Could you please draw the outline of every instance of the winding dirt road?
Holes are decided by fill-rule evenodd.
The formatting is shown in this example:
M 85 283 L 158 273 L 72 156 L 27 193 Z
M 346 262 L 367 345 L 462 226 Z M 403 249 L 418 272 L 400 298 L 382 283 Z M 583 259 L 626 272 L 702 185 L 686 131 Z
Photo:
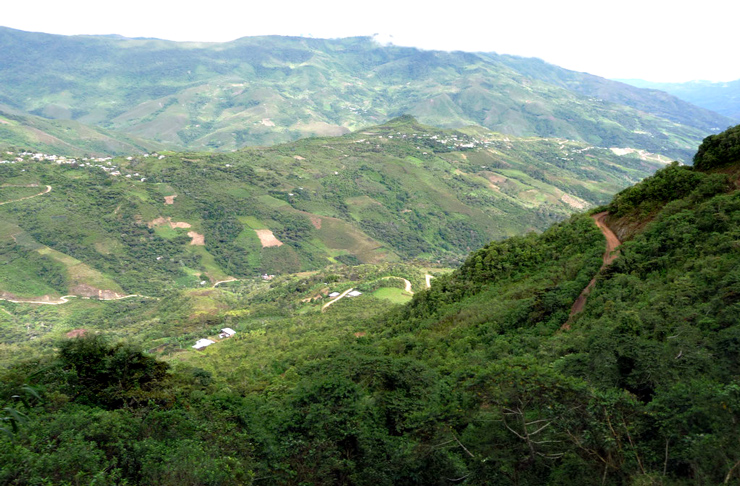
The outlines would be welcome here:
M 323 305 L 321 311 L 324 312 L 329 306 L 338 301 L 344 297 L 350 292 L 355 289 L 353 288 L 349 288 L 351 289 L 346 290 L 333 300 Z
M 17 300 L 4 298 L 0 298 L 0 300 L 14 303 L 29 304 L 58 305 L 64 304 L 69 302 L 69 298 L 78 298 L 81 296 L 75 295 L 67 295 L 61 297 L 57 300 L 40 301 L 28 300 L 22 300 L 24 299 Z M 136 297 L 159 300 L 159 298 L 140 295 L 141 294 L 132 294 L 124 296 L 119 297 L 104 299 L 97 299 L 103 301 L 108 301 L 121 300 Z
M 2 202 L 0 202 L 0 205 L 10 204 L 11 203 L 26 200 L 37 197 L 50 192 L 52 190 L 52 186 L 46 184 L 46 189 L 43 191 L 37 194 L 13 200 Z M 5 185 L 2 187 L 38 187 L 35 185 Z
M 592 216 L 596 224 L 604 235 L 606 239 L 606 249 L 603 258 L 603 262 L 599 272 L 612 263 L 617 258 L 618 254 L 617 248 L 621 243 L 615 234 L 609 229 L 604 220 L 608 214 L 607 212 L 601 212 Z M 575 315 L 582 311 L 589 295 L 595 285 L 597 276 L 595 276 L 584 289 L 574 303 L 571 309 L 568 321 L 561 327 L 564 329 L 570 329 L 570 322 Z
M 385 277 L 380 278 L 383 279 L 399 279 L 403 281 L 405 286 L 404 291 L 410 294 L 415 294 L 412 290 L 412 286 L 411 282 L 407 279 L 402 277 L 392 276 L 387 276 Z

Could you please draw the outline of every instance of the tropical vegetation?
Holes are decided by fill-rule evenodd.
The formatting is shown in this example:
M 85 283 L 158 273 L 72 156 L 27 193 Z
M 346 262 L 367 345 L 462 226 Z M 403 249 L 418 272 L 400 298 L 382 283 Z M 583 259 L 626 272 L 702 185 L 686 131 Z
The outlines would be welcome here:
M 740 198 L 737 163 L 707 170 L 673 164 L 618 194 L 611 202 L 590 212 L 609 211 L 608 222 L 624 239 L 615 262 L 601 269 L 604 238 L 588 213 L 575 215 L 541 232 L 494 241 L 471 253 L 453 272 L 410 266 L 337 265 L 313 274 L 286 275 L 273 280 L 233 283 L 225 290 L 193 291 L 155 301 L 121 301 L 108 308 L 106 322 L 92 322 L 84 336 L 22 345 L 25 352 L 5 359 L 0 386 L 4 438 L 0 439 L 0 481 L 10 484 L 441 484 L 614 484 L 740 484 L 740 383 L 740 322 Z M 170 317 L 170 330 L 189 322 L 201 334 L 227 325 L 238 333 L 201 351 L 153 339 L 154 327 L 126 321 L 123 305 L 143 316 L 148 312 Z M 406 272 L 416 291 L 407 305 L 391 305 L 371 293 Z M 220 309 L 198 324 L 193 316 L 176 316 L 186 298 L 215 301 Z M 363 294 L 322 306 L 323 291 L 363 286 Z M 571 305 L 595 274 L 598 278 L 581 313 L 571 313 Z M 8 320 L 30 311 L 27 304 L 3 305 Z M 706 142 L 710 145 L 734 140 L 733 131 Z M 429 290 L 420 289 L 426 272 L 434 273 Z

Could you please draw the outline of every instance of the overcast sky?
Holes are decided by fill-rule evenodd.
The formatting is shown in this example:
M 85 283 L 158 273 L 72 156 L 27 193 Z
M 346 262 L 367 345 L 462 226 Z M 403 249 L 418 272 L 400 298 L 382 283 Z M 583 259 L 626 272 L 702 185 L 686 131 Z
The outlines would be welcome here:
M 562 67 L 610 78 L 638 78 L 653 81 L 680 82 L 699 79 L 717 81 L 740 80 L 740 64 L 736 57 L 737 23 L 730 0 L 691 2 L 656 0 L 573 0 L 557 1 L 495 0 L 446 2 L 389 0 L 354 2 L 346 0 L 283 0 L 243 1 L 212 0 L 190 4 L 181 0 L 131 0 L 113 3 L 96 0 L 26 0 L 5 3 L 2 8 L 1 25 L 22 30 L 60 34 L 118 34 L 130 37 L 153 37 L 172 40 L 222 42 L 246 36 L 274 34 L 329 38 L 378 34 L 395 44 L 429 49 L 483 51 L 539 58 Z

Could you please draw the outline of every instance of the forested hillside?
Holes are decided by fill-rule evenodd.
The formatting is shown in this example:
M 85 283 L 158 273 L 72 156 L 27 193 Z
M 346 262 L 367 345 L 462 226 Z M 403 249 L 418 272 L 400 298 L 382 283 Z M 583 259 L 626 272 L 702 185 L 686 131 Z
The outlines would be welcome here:
M 268 148 L 250 148 L 231 153 L 169 153 L 111 158 L 62 158 L 46 154 L 4 155 L 0 177 L 0 297 L 15 300 L 59 300 L 62 296 L 131 295 L 161 296 L 170 290 L 211 286 L 220 281 L 318 270 L 338 262 L 351 265 L 415 260 L 428 263 L 457 265 L 467 254 L 487 241 L 543 229 L 577 211 L 604 203 L 617 191 L 662 167 L 661 161 L 636 154 L 617 155 L 611 151 L 564 140 L 509 137 L 479 129 L 452 131 L 422 125 L 410 117 L 403 117 L 341 137 L 309 139 Z
M 59 36 L 0 29 L 0 103 L 20 113 L 59 120 L 72 120 L 126 137 L 154 141 L 162 148 L 225 151 L 249 145 L 271 145 L 308 136 L 335 136 L 409 113 L 424 123 L 450 129 L 473 125 L 516 136 L 560 137 L 597 146 L 639 149 L 687 162 L 704 136 L 724 130 L 733 120 L 656 91 L 643 90 L 582 73 L 576 73 L 535 60 L 484 53 L 425 51 L 413 48 L 380 45 L 371 38 L 319 39 L 270 36 L 244 38 L 221 44 L 179 43 L 153 39 L 128 39 L 115 36 Z M 83 154 L 98 153 L 99 145 L 82 143 L 74 144 Z M 8 142 L 3 126 L 0 121 L 0 142 Z
M 134 343 L 151 344 L 152 327 L 124 322 L 113 314 L 85 337 L 59 340 L 55 346 L 31 347 L 0 371 L 3 437 L 0 441 L 0 482 L 11 484 L 177 484 L 512 485 L 740 484 L 740 383 L 740 321 L 740 197 L 737 164 L 720 162 L 705 170 L 673 164 L 620 193 L 605 207 L 609 223 L 623 238 L 617 260 L 600 271 L 605 241 L 589 214 L 579 214 L 542 232 L 495 241 L 470 254 L 460 268 L 448 274 L 436 273 L 429 290 L 418 290 L 405 306 L 377 306 L 368 285 L 363 295 L 319 308 L 299 300 L 322 286 L 355 286 L 365 278 L 377 285 L 389 274 L 344 270 L 276 281 L 268 287 L 220 298 L 221 312 L 209 325 L 234 327 L 238 335 L 201 351 L 156 347 L 157 357 L 142 352 Z M 735 142 L 732 130 L 706 142 L 700 153 L 721 153 Z M 571 306 L 593 275 L 599 275 L 581 313 L 571 314 Z M 5 313 L 20 319 L 25 308 L 15 305 Z M 387 267 L 390 274 L 409 270 Z M 164 300 L 151 306 L 173 306 Z
M 143 141 L 121 133 L 115 133 L 104 129 L 83 124 L 73 120 L 66 119 L 56 120 L 22 113 L 0 103 L 0 148 L 12 149 L 25 148 L 38 152 L 80 156 L 94 154 L 119 155 L 144 152 L 162 147 L 162 145 L 151 141 Z

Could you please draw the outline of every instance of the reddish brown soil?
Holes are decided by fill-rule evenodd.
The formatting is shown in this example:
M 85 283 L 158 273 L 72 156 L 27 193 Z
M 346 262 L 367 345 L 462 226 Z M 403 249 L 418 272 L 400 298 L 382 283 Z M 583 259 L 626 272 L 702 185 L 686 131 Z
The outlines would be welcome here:
M 322 221 L 320 217 L 314 216 L 310 216 L 310 220 L 313 226 L 317 229 L 321 229 L 322 223 Z
M 66 333 L 66 337 L 71 338 L 76 338 L 84 336 L 87 332 L 87 330 L 85 329 L 75 329 Z
M 621 243 L 615 234 L 607 226 L 604 221 L 608 213 L 602 212 L 592 216 L 595 222 L 606 238 L 606 249 L 603 258 L 603 262 L 600 271 L 612 263 L 617 258 L 618 254 L 617 248 Z M 596 275 L 584 289 L 574 303 L 571 309 L 569 319 L 562 327 L 565 330 L 570 329 L 570 321 L 575 315 L 582 311 L 590 293 L 596 283 Z
M 255 231 L 261 242 L 263 248 L 270 247 L 278 247 L 284 244 L 276 238 L 271 230 L 265 229 L 255 230 Z
M 191 231 L 186 234 L 191 238 L 191 241 L 190 245 L 204 246 L 205 244 L 204 235 L 198 233 L 194 231 Z

